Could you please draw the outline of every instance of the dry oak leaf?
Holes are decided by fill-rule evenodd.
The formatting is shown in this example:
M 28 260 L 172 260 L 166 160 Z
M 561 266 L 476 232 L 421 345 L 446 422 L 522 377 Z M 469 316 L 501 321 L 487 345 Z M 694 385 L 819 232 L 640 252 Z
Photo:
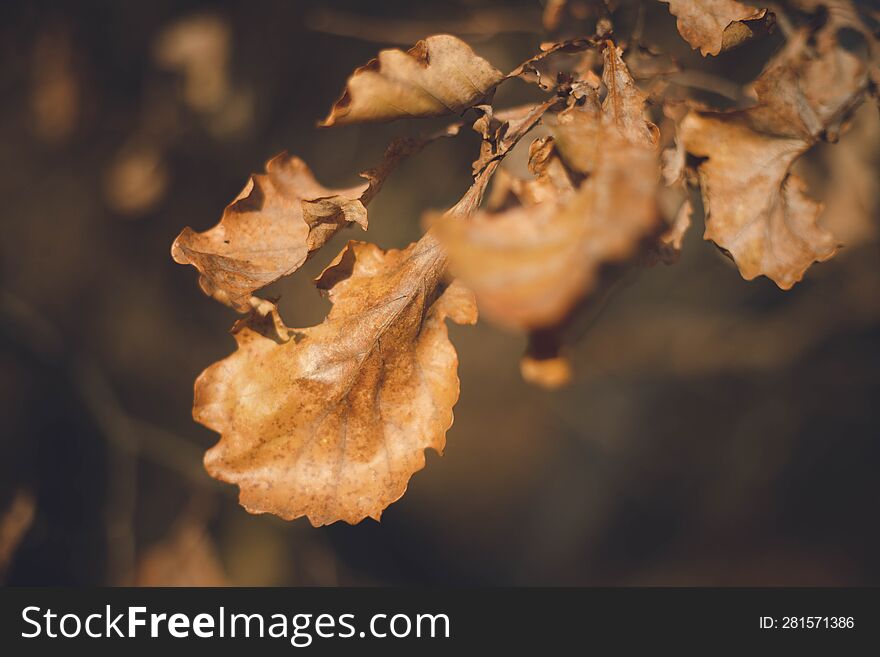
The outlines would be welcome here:
M 582 298 L 595 287 L 602 266 L 628 260 L 637 253 L 642 243 L 660 228 L 655 205 L 655 192 L 659 176 L 655 151 L 610 138 L 600 148 L 592 164 L 594 173 L 562 203 L 543 202 L 513 208 L 499 213 L 479 211 L 468 222 L 449 217 L 437 222 L 440 236 L 449 254 L 451 271 L 475 293 L 481 312 L 499 324 L 515 329 L 532 329 L 553 326 L 566 318 Z
M 743 278 L 750 280 L 760 275 L 769 276 L 781 289 L 789 289 L 802 278 L 807 268 L 815 261 L 824 261 L 833 256 L 837 247 L 834 237 L 817 224 L 821 206 L 806 196 L 804 181 L 789 172 L 792 163 L 809 147 L 804 141 L 762 135 L 739 123 L 689 114 L 681 124 L 688 151 L 710 158 L 699 166 L 700 180 L 706 211 L 705 239 L 711 240 L 731 254 Z
M 556 115 L 550 127 L 563 160 L 573 169 L 586 175 L 594 170 L 596 160 L 606 148 L 605 142 L 626 143 L 652 150 L 656 149 L 659 136 L 659 128 L 645 118 L 645 96 L 636 85 L 622 57 L 621 49 L 608 42 L 603 50 L 604 65 L 602 79 L 608 93 L 600 106 L 597 91 L 585 86 L 585 96 L 580 103 L 574 104 Z
M 677 28 L 682 37 L 695 49 L 699 48 L 703 56 L 716 55 L 739 45 L 753 35 L 751 23 L 760 22 L 768 16 L 767 9 L 759 9 L 734 0 L 659 0 L 669 5 L 669 12 L 677 17 Z
M 660 229 L 654 196 L 660 175 L 657 148 L 658 128 L 644 118 L 644 96 L 634 84 L 618 49 L 608 41 L 603 51 L 605 64 L 602 78 L 608 93 L 600 106 L 596 90 L 585 86 L 584 105 L 575 104 L 558 114 L 551 130 L 560 142 L 558 154 L 578 174 L 590 174 L 575 192 L 569 178 L 561 175 L 556 143 L 540 140 L 532 145 L 530 166 L 537 180 L 520 186 L 520 205 L 498 212 L 478 212 L 466 223 L 449 216 L 438 223 L 440 237 L 449 252 L 451 271 L 475 292 L 481 311 L 501 325 L 516 329 L 548 328 L 562 321 L 596 284 L 600 272 L 606 264 L 624 262 L 639 252 L 642 242 Z
M 462 324 L 476 322 L 476 307 L 471 294 L 455 283 L 443 289 L 445 255 L 431 232 L 404 250 L 383 251 L 371 244 L 350 242 L 315 282 L 335 304 L 323 323 L 307 329 L 289 331 L 289 339 L 281 344 L 245 326 L 236 335 L 238 351 L 204 371 L 195 384 L 194 419 L 221 434 L 221 440 L 205 454 L 205 465 L 211 476 L 240 486 L 240 503 L 251 513 L 269 512 L 289 520 L 306 515 L 315 527 L 341 520 L 354 524 L 368 516 L 378 520 L 383 510 L 403 495 L 412 474 L 424 467 L 426 447 L 442 452 L 459 392 L 456 351 L 448 339 L 445 317 Z
M 451 35 L 435 35 L 419 41 L 406 52 L 396 49 L 381 50 L 376 59 L 355 70 L 348 80 L 343 94 L 334 104 L 321 126 L 329 126 L 391 120 L 410 117 L 430 117 L 453 113 L 460 113 L 490 97 L 496 85 L 504 79 L 504 75 L 485 60 L 475 54 L 466 43 Z
M 305 261 L 310 253 L 318 248 L 342 226 L 354 222 L 366 229 L 367 223 L 366 209 L 361 199 L 370 187 L 369 183 L 338 190 L 327 189 L 318 183 L 307 166 L 301 159 L 282 153 L 266 163 L 266 174 L 253 175 L 243 190 L 225 210 L 219 224 L 199 234 L 187 226 L 172 244 L 172 256 L 177 263 L 194 265 L 200 272 L 199 284 L 206 294 L 242 312 L 250 308 L 249 299 L 255 291 L 297 270 Z
M 201 234 L 185 227 L 172 246 L 172 257 L 180 264 L 193 264 L 200 273 L 200 286 L 205 293 L 241 312 L 246 312 L 259 301 L 250 297 L 255 291 L 297 270 L 311 254 L 322 246 L 340 229 L 353 223 L 367 229 L 367 205 L 380 190 L 385 180 L 401 160 L 416 153 L 433 140 L 456 135 L 460 125 L 452 125 L 443 130 L 424 138 L 397 138 L 389 145 L 377 166 L 360 174 L 367 182 L 345 189 L 327 189 L 317 182 L 307 165 L 299 158 L 282 153 L 266 163 L 266 174 L 254 175 L 242 191 L 226 209 L 219 223 Z
M 832 235 L 817 224 L 823 206 L 807 197 L 804 182 L 790 171 L 792 164 L 822 136 L 835 135 L 854 107 L 862 100 L 868 80 L 866 65 L 859 57 L 837 46 L 828 30 L 816 36 L 816 48 L 808 47 L 808 34 L 798 32 L 753 85 L 759 102 L 751 109 L 726 113 L 689 113 L 680 124 L 681 137 L 688 152 L 706 159 L 699 166 L 699 177 L 706 210 L 706 237 L 731 254 L 743 278 L 750 280 L 760 275 L 769 276 L 781 289 L 788 289 L 798 282 L 813 262 L 827 260 L 836 253 L 838 244 Z

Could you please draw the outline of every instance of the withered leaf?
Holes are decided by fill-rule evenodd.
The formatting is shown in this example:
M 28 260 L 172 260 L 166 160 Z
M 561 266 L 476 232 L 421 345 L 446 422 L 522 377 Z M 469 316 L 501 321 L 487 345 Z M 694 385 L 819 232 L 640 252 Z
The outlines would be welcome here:
M 206 453 L 205 464 L 211 476 L 240 486 L 240 503 L 253 514 L 267 512 L 289 519 L 305 516 L 316 526 L 343 520 L 353 524 L 368 516 L 378 519 L 385 508 L 403 495 L 411 475 L 425 465 L 425 448 L 442 451 L 459 391 L 456 353 L 448 338 L 444 318 L 467 324 L 476 321 L 476 308 L 471 294 L 455 283 L 443 289 L 445 255 L 431 232 L 405 250 L 384 252 L 371 244 L 351 242 L 317 280 L 318 287 L 327 291 L 335 306 L 321 325 L 288 332 L 288 341 L 278 343 L 245 326 L 236 335 L 238 351 L 207 369 L 196 382 L 194 418 L 222 435 L 220 441 Z
M 556 115 L 551 127 L 560 153 L 567 164 L 577 171 L 586 174 L 592 172 L 601 151 L 607 148 L 605 141 L 623 142 L 653 150 L 657 145 L 659 132 L 656 126 L 645 118 L 645 96 L 635 84 L 622 57 L 622 50 L 608 42 L 603 50 L 604 66 L 602 80 L 607 89 L 607 94 L 600 106 L 597 91 L 585 86 L 582 104 L 575 104 Z
M 739 45 L 753 36 L 755 30 L 761 30 L 764 26 L 763 22 L 770 16 L 766 9 L 761 9 L 733 0 L 659 0 L 668 4 L 670 13 L 677 17 L 677 28 L 682 37 L 695 49 L 699 48 L 703 56 L 716 55 Z
M 391 49 L 381 51 L 376 59 L 355 70 L 348 80 L 342 96 L 336 101 L 328 115 L 320 125 L 329 126 L 391 120 L 410 117 L 429 117 L 461 112 L 491 96 L 495 87 L 505 76 L 488 62 L 475 54 L 469 46 L 458 38 L 448 35 L 436 35 L 420 41 L 407 51 Z
M 837 46 L 836 32 L 826 29 L 816 37 L 816 47 L 808 46 L 808 33 L 799 31 L 754 83 L 758 104 L 746 110 L 724 113 L 689 112 L 681 124 L 681 137 L 688 152 L 706 159 L 699 166 L 699 177 L 706 210 L 706 237 L 731 254 L 743 277 L 749 280 L 764 274 L 786 290 L 796 283 L 814 261 L 825 261 L 837 251 L 837 240 L 817 224 L 822 206 L 808 197 L 802 180 L 790 172 L 792 164 L 821 137 L 835 135 L 853 108 L 861 101 L 868 82 L 867 67 L 857 55 Z
M 586 86 L 584 104 L 575 104 L 558 114 L 551 128 L 560 142 L 559 153 L 576 173 L 588 176 L 576 191 L 556 152 L 556 142 L 543 140 L 532 145 L 530 165 L 536 181 L 519 185 L 520 205 L 497 212 L 478 212 L 467 223 L 448 216 L 438 223 L 441 238 L 449 252 L 451 271 L 475 292 L 481 310 L 494 321 L 514 329 L 533 329 L 553 326 L 563 320 L 596 284 L 598 275 L 604 265 L 623 262 L 637 253 L 643 241 L 659 229 L 654 196 L 660 173 L 656 150 L 657 128 L 644 118 L 644 97 L 632 81 L 619 49 L 609 42 L 604 50 L 605 65 L 602 77 L 608 94 L 600 106 L 597 91 Z
M 530 329 L 551 326 L 563 320 L 582 297 L 595 286 L 600 269 L 605 265 L 627 260 L 637 252 L 641 242 L 659 228 L 654 198 L 658 175 L 656 156 L 652 150 L 610 139 L 601 146 L 592 162 L 593 174 L 562 203 L 547 202 L 516 207 L 497 213 L 479 211 L 467 222 L 448 217 L 438 222 L 441 237 L 449 253 L 451 270 L 475 293 L 481 311 L 498 323 L 514 329 Z
M 226 209 L 219 223 L 205 232 L 197 233 L 187 226 L 172 244 L 172 256 L 177 263 L 194 265 L 200 272 L 200 286 L 206 294 L 240 311 L 248 310 L 250 296 L 257 290 L 293 272 L 304 263 L 310 252 L 318 248 L 343 225 L 354 222 L 366 229 L 367 221 L 366 209 L 361 199 L 369 188 L 369 183 L 342 190 L 327 189 L 317 182 L 308 167 L 301 159 L 282 153 L 266 163 L 266 174 L 254 175 L 242 191 Z
M 834 255 L 837 246 L 832 235 L 817 225 L 821 207 L 806 196 L 804 183 L 789 171 L 792 164 L 809 146 L 803 141 L 762 135 L 739 123 L 690 114 L 681 125 L 689 152 L 709 157 L 699 169 L 706 210 L 705 239 L 710 239 L 730 253 L 744 278 L 749 280 L 764 274 L 786 290 L 799 280 L 812 262 L 826 260 Z
M 297 270 L 313 252 L 321 247 L 340 229 L 353 223 L 367 229 L 367 206 L 400 160 L 416 152 L 435 139 L 456 134 L 459 126 L 453 125 L 443 131 L 422 139 L 402 138 L 393 141 L 377 166 L 361 174 L 368 182 L 346 189 L 328 189 L 318 183 L 306 164 L 299 158 L 282 153 L 266 163 L 266 174 L 254 175 L 239 195 L 225 210 L 219 224 L 199 234 L 187 226 L 172 244 L 172 256 L 177 263 L 194 265 L 200 273 L 199 283 L 205 293 L 241 312 L 246 312 L 252 306 L 251 295 L 257 290 Z

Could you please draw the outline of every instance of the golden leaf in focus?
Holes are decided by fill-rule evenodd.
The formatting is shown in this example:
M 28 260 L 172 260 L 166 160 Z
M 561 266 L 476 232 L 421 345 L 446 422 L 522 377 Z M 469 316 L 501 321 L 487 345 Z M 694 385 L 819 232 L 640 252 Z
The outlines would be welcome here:
M 867 67 L 860 57 L 836 45 L 836 31 L 827 28 L 817 35 L 815 47 L 809 45 L 807 32 L 797 33 L 754 83 L 758 103 L 750 109 L 725 113 L 690 112 L 680 124 L 681 136 L 687 152 L 707 159 L 699 165 L 699 175 L 706 213 L 706 237 L 731 254 L 743 277 L 748 280 L 764 274 L 786 290 L 800 280 L 813 261 L 825 261 L 835 254 L 838 244 L 832 235 L 817 224 L 822 206 L 807 196 L 804 182 L 790 171 L 792 164 L 821 137 L 835 136 L 853 108 L 861 101 L 868 82 Z
M 466 43 L 451 35 L 436 35 L 420 41 L 407 51 L 391 49 L 381 51 L 376 59 L 355 70 L 348 80 L 342 96 L 335 102 L 328 115 L 320 125 L 328 126 L 390 120 L 412 117 L 429 117 L 461 112 L 491 96 L 495 87 L 505 76 L 488 62 L 476 55 Z
M 293 272 L 303 264 L 310 253 L 320 247 L 342 226 L 354 222 L 366 229 L 367 222 L 366 209 L 360 199 L 369 187 L 368 183 L 346 189 L 334 190 L 325 188 L 317 182 L 306 164 L 298 158 L 282 153 L 266 163 L 266 174 L 254 175 L 242 191 L 226 209 L 219 223 L 205 232 L 197 233 L 187 226 L 172 244 L 172 256 L 177 263 L 194 265 L 200 272 L 200 286 L 206 294 L 242 312 L 250 307 L 249 300 L 253 292 Z
M 316 280 L 318 287 L 327 291 L 334 305 L 323 324 L 302 330 L 288 330 L 287 340 L 280 343 L 245 325 L 236 333 L 238 351 L 204 371 L 195 384 L 194 418 L 221 434 L 221 440 L 206 453 L 205 464 L 211 476 L 240 486 L 240 503 L 251 513 L 269 512 L 287 519 L 307 516 L 315 527 L 340 520 L 355 523 L 368 516 L 378 519 L 385 508 L 403 495 L 412 474 L 424 467 L 426 447 L 442 452 L 459 390 L 456 353 L 448 338 L 444 318 L 461 323 L 476 322 L 476 308 L 471 294 L 455 283 L 444 289 L 445 255 L 431 232 L 405 250 L 384 252 L 371 244 L 351 242 Z
M 225 210 L 220 222 L 208 231 L 197 233 L 187 226 L 172 244 L 172 256 L 179 264 L 193 264 L 200 272 L 200 285 L 205 293 L 241 312 L 248 311 L 254 304 L 250 297 L 255 291 L 297 270 L 311 254 L 325 244 L 340 229 L 353 223 L 367 229 L 367 205 L 378 192 L 385 180 L 401 159 L 413 154 L 435 139 L 456 134 L 459 126 L 453 126 L 424 139 L 399 138 L 391 143 L 379 165 L 361 174 L 368 182 L 346 189 L 327 189 L 317 182 L 307 165 L 299 158 L 282 153 L 266 163 L 266 174 L 254 175 L 239 195 Z
M 695 49 L 699 48 L 703 56 L 716 55 L 739 45 L 753 36 L 755 30 L 763 27 L 762 22 L 769 16 L 766 9 L 759 9 L 734 0 L 659 0 L 668 4 L 670 13 L 677 17 L 677 28 L 682 37 Z

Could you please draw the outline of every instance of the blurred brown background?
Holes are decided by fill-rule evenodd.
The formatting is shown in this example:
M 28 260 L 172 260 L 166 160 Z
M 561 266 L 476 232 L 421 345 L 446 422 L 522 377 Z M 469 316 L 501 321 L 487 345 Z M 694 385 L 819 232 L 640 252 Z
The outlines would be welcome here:
M 375 522 L 319 528 L 249 515 L 237 505 L 235 488 L 212 481 L 201 468 L 201 454 L 217 437 L 191 420 L 192 381 L 204 367 L 232 351 L 232 312 L 199 293 L 195 270 L 173 264 L 168 248 L 181 227 L 209 228 L 254 170 L 283 148 L 304 158 L 327 186 L 351 185 L 394 135 L 430 129 L 432 123 L 315 129 L 351 71 L 384 47 L 407 44 L 436 31 L 456 32 L 502 70 L 510 70 L 543 40 L 538 2 L 384 2 L 226 1 L 212 2 L 7 2 L 0 30 L 2 203 L 0 253 L 0 575 L 8 584 L 225 583 L 244 585 L 431 584 L 680 584 L 880 584 L 880 483 L 880 263 L 877 238 L 877 110 L 866 106 L 839 145 L 817 147 L 800 171 L 827 206 L 825 221 L 848 246 L 833 261 L 815 266 L 790 293 L 764 279 L 745 283 L 728 260 L 702 239 L 699 215 L 678 264 L 641 270 L 625 279 L 594 319 L 575 352 L 575 385 L 554 394 L 529 387 L 519 378 L 518 359 L 526 340 L 485 325 L 450 328 L 461 357 L 462 392 L 446 454 L 415 475 L 406 496 Z M 421 210 L 449 206 L 466 189 L 478 141 L 469 134 L 436 143 L 397 171 L 370 209 L 370 241 L 398 248 L 419 236 Z M 650 32 L 684 62 L 740 82 L 755 77 L 780 35 L 703 63 L 675 34 L 674 21 L 657 2 L 643 14 Z M 328 308 L 309 282 L 358 229 L 336 237 L 297 275 L 275 287 L 288 326 L 320 322 Z M 537 97 L 517 80 L 497 94 L 498 106 Z

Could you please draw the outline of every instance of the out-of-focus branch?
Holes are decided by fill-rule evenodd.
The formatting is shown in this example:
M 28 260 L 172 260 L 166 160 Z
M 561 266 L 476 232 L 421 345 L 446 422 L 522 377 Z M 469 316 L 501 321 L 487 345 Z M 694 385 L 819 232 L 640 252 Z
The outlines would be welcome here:
M 28 304 L 6 290 L 0 292 L 0 317 L 13 326 L 34 354 L 66 376 L 109 446 L 108 473 L 107 539 L 108 543 L 108 581 L 114 584 L 129 584 L 134 571 L 135 543 L 133 526 L 137 492 L 137 460 L 142 457 L 181 475 L 194 485 L 204 488 L 211 485 L 210 479 L 201 475 L 201 454 L 199 448 L 191 442 L 170 432 L 133 418 L 124 410 L 108 378 L 96 360 L 86 353 L 78 352 L 69 357 L 63 350 L 64 341 L 60 330 Z
M 60 330 L 27 303 L 5 290 L 0 290 L 0 318 L 18 328 L 18 332 L 28 343 L 29 348 L 45 362 L 60 365 L 102 429 L 116 428 L 107 437 L 125 450 L 135 452 L 152 463 L 176 472 L 196 486 L 211 486 L 211 480 L 203 476 L 201 464 L 201 447 L 185 437 L 130 415 L 121 406 L 104 371 L 91 356 L 82 353 L 74 354 L 68 362 L 64 362 L 62 347 L 64 343 Z
M 666 79 L 670 82 L 677 85 L 711 92 L 721 96 L 738 102 L 743 100 L 744 96 L 741 85 L 717 76 L 702 71 L 692 70 L 687 70 L 667 75 Z
M 313 31 L 392 45 L 410 45 L 430 34 L 449 33 L 476 41 L 489 38 L 500 33 L 542 33 L 541 13 L 536 3 L 536 7 L 481 9 L 459 18 L 443 18 L 427 20 L 395 19 L 387 17 L 378 18 L 327 8 L 316 9 L 306 15 L 306 25 Z

